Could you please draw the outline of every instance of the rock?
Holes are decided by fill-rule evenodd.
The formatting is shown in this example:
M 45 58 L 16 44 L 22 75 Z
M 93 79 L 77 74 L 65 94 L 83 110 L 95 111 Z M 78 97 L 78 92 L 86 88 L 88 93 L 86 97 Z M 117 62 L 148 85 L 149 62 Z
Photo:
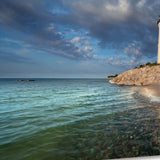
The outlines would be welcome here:
M 118 76 L 109 81 L 110 83 L 114 83 L 118 85 L 127 85 L 131 86 L 133 85 L 142 86 L 154 84 L 160 84 L 160 65 L 156 66 L 146 66 L 142 68 L 138 68 L 130 70 L 118 75 Z
M 36 81 L 34 80 L 27 80 L 28 82 L 31 81 Z

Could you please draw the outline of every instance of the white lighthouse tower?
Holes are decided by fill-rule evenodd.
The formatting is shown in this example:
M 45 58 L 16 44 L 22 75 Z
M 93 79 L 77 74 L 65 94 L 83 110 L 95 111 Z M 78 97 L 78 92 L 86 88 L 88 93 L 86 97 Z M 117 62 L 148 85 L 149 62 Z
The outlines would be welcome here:
M 159 15 L 159 20 L 157 22 L 158 28 L 159 26 L 159 30 L 158 43 L 158 52 L 157 63 L 160 64 L 160 17 Z

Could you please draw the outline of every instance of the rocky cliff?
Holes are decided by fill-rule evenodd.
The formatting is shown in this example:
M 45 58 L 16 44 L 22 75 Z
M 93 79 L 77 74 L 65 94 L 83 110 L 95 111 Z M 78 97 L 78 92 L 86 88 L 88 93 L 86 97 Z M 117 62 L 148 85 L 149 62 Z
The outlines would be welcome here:
M 120 85 L 135 85 L 142 86 L 142 85 L 144 86 L 154 84 L 160 84 L 160 65 L 156 65 L 158 66 L 146 66 L 142 68 L 138 68 L 130 70 L 127 71 L 121 74 L 120 74 L 116 77 L 111 80 L 110 79 L 110 83 L 114 83 Z

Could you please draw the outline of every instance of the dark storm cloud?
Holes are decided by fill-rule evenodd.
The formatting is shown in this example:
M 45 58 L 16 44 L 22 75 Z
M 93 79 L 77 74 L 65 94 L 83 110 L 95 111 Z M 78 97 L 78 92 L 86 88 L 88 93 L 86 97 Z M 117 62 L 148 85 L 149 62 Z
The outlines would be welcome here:
M 100 47 L 106 47 L 116 49 L 120 51 L 126 49 L 124 48 L 133 43 L 137 43 L 139 47 L 139 50 L 143 55 L 148 57 L 156 55 L 157 47 L 157 33 L 158 29 L 156 25 L 156 21 L 160 12 L 160 1 L 158 0 L 110 0 L 89 0 L 87 1 L 83 0 L 81 1 L 74 1 L 71 3 L 72 15 L 67 15 L 61 18 L 62 23 L 67 23 L 73 26 L 75 25 L 86 28 L 89 32 L 89 36 L 94 37 L 100 40 Z
M 75 59 L 84 59 L 89 58 L 88 53 L 87 53 L 83 50 L 77 47 L 68 40 L 65 39 L 63 33 L 60 32 L 55 22 L 56 18 L 56 16 L 49 11 L 51 10 L 46 10 L 51 7 L 49 6 L 52 5 L 54 6 L 50 8 L 52 8 L 59 7 L 63 6 L 62 5 L 61 1 L 57 2 L 58 1 L 50 1 L 30 0 L 25 1 L 17 0 L 1 0 L 0 3 L 0 24 L 2 28 L 11 34 L 20 39 L 28 43 L 33 47 L 37 49 L 42 50 L 49 53 L 54 54 L 68 58 Z

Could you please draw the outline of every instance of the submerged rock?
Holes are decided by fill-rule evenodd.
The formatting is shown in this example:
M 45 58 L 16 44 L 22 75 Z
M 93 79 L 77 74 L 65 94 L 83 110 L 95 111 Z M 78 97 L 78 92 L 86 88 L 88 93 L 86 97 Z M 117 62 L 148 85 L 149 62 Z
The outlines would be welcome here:
M 120 74 L 116 77 L 109 81 L 110 83 L 114 83 L 118 85 L 127 85 L 131 86 L 133 85 L 140 86 L 144 86 L 154 84 L 160 84 L 160 66 L 158 65 L 156 66 L 146 66 L 142 68 L 138 68 L 129 70 L 121 74 Z

